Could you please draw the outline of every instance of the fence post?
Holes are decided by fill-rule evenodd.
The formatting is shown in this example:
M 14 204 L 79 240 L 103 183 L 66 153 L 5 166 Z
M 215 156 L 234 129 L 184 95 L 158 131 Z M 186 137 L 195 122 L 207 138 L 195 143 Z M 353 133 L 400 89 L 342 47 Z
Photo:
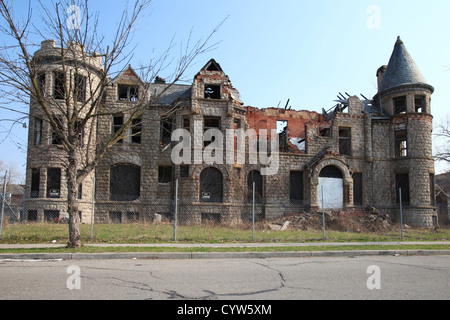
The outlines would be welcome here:
M 93 186 L 92 201 L 92 205 L 91 222 L 91 229 L 90 238 L 92 241 L 93 237 L 93 231 L 94 219 L 95 201 L 95 197 L 96 181 L 94 176 L 93 181 Z
M 254 243 L 255 239 L 255 182 L 253 182 L 253 190 L 252 207 L 252 240 Z
M 7 175 L 7 171 L 6 169 L 5 175 L 3 187 L 2 200 L 1 212 L 0 227 L 0 238 L 2 235 L 2 228 L 4 216 L 4 212 L 6 193 L 6 183 Z
M 399 188 L 399 193 L 400 209 L 400 215 L 401 231 L 401 238 L 403 241 L 403 222 L 402 205 L 402 194 L 401 190 L 403 189 Z
M 326 240 L 325 225 L 325 217 L 324 200 L 324 190 L 322 185 L 322 212 L 323 228 L 323 240 Z
M 176 180 L 175 195 L 175 204 L 174 221 L 174 241 L 177 242 L 177 224 L 178 206 L 178 179 Z

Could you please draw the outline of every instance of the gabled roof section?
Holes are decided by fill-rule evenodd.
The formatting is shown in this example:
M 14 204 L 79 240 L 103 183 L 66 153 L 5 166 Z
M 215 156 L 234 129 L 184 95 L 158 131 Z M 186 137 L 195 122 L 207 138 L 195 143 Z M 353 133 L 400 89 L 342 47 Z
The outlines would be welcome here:
M 123 79 L 127 81 L 127 82 L 131 82 L 143 84 L 143 82 L 141 79 L 132 67 L 131 65 L 127 65 L 129 66 L 123 70 L 113 81 L 116 82 Z
M 223 72 L 223 71 L 219 64 L 213 59 L 212 59 L 200 70 L 209 71 L 214 71 Z
M 381 87 L 381 91 L 404 85 L 417 84 L 425 85 L 431 88 L 428 84 L 409 53 L 406 48 L 402 40 L 398 37 L 391 57 L 385 73 L 382 80 Z

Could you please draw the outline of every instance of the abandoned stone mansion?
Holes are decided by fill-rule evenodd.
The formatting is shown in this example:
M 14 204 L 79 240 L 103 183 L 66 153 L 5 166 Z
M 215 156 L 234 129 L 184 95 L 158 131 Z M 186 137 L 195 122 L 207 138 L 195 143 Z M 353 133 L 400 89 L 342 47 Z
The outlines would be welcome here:
M 434 88 L 426 82 L 402 41 L 398 37 L 389 63 L 374 71 L 378 80 L 378 91 L 372 99 L 340 94 L 336 106 L 321 113 L 280 108 L 262 109 L 244 104 L 219 63 L 212 59 L 196 74 L 191 85 L 171 84 L 158 77 L 149 86 L 147 106 L 139 119 L 134 119 L 130 130 L 108 152 L 93 172 L 81 184 L 78 191 L 79 210 L 83 223 L 90 223 L 93 212 L 96 223 L 126 223 L 138 220 L 152 222 L 157 214 L 169 218 L 173 216 L 175 191 L 181 204 L 177 214 L 185 224 L 198 224 L 207 219 L 228 223 L 239 223 L 250 218 L 254 186 L 255 208 L 258 219 L 270 219 L 289 214 L 325 209 L 331 211 L 362 214 L 375 209 L 396 218 L 402 208 L 404 222 L 412 226 L 433 227 L 437 222 L 434 185 L 435 169 L 432 154 L 432 117 L 430 103 Z M 27 183 L 26 217 L 28 221 L 49 221 L 67 216 L 67 191 L 64 162 L 50 126 L 32 100 L 30 104 L 30 124 L 27 165 Z M 100 117 L 92 135 L 98 138 L 111 135 L 130 119 L 129 108 L 144 92 L 144 84 L 130 65 L 111 80 L 102 102 L 109 115 Z M 226 154 L 209 152 L 216 160 L 212 162 L 195 159 L 195 155 L 207 151 L 221 139 L 205 137 L 210 129 L 221 132 L 224 140 L 230 130 L 255 133 L 258 137 L 263 132 L 273 133 L 266 146 L 258 144 L 252 149 L 248 138 L 245 143 L 244 162 L 225 161 Z M 52 59 L 42 59 L 43 69 L 41 87 L 57 101 L 62 68 Z M 59 52 L 55 41 L 44 41 L 35 56 L 46 57 Z M 180 143 L 185 144 L 186 162 L 174 163 L 172 155 Z M 173 134 L 178 128 L 189 134 L 184 140 L 174 139 Z M 89 68 L 102 68 L 101 57 L 93 57 Z M 229 140 L 237 151 L 237 138 L 235 134 Z M 264 174 L 264 170 L 276 165 L 274 174 Z M 262 161 L 261 153 L 265 155 L 271 161 Z

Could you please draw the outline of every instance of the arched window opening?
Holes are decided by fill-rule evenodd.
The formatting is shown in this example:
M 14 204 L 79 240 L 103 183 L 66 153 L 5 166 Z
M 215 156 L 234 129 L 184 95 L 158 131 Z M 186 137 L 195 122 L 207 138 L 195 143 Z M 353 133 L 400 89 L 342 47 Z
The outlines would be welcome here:
M 210 167 L 203 170 L 200 175 L 200 202 L 223 203 L 223 178 L 222 174 L 217 168 Z

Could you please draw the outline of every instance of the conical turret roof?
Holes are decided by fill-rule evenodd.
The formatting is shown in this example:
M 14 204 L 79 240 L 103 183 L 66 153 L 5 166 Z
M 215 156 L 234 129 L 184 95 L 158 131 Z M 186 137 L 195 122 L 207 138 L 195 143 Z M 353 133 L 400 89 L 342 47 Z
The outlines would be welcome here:
M 404 85 L 417 84 L 426 85 L 432 89 L 432 87 L 428 85 L 425 79 L 407 50 L 402 40 L 398 37 L 391 57 L 381 83 L 381 91 Z

